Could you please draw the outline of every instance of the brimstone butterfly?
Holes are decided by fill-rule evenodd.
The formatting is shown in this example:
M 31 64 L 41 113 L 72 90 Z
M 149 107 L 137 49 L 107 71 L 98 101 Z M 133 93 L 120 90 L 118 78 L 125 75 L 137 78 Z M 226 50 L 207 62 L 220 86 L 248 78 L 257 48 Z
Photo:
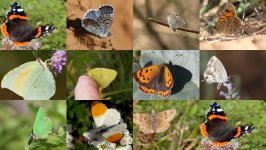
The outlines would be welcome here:
M 26 100 L 49 100 L 55 93 L 55 82 L 54 77 L 52 73 L 47 66 L 47 64 L 40 59 L 35 60 L 37 61 L 31 61 L 24 64 L 10 71 L 6 74 L 2 80 L 1 85 L 2 88 L 6 88 L 14 92 L 25 99 Z
M 28 142 L 28 145 L 30 145 L 32 141 L 38 140 L 41 139 L 46 139 L 49 135 L 50 134 L 52 133 L 52 121 L 48 118 L 47 117 L 47 113 L 44 109 L 40 107 L 37 113 L 33 127 L 30 139 Z
M 94 79 L 97 83 L 99 87 L 104 88 L 108 87 L 111 82 L 115 79 L 117 75 L 117 71 L 113 70 L 114 69 L 102 68 L 96 68 L 88 70 L 88 75 Z

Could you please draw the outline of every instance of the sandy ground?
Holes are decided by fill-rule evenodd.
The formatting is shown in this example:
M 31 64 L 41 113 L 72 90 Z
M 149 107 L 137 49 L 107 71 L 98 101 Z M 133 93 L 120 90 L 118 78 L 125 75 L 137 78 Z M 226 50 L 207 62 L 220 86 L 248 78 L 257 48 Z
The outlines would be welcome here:
M 266 48 L 265 44 L 266 42 L 266 35 L 253 35 L 248 37 L 242 38 L 241 37 L 233 40 L 227 41 L 223 41 L 213 42 L 215 41 L 209 42 L 201 42 L 200 45 L 200 49 L 203 50 L 265 50 Z
M 132 42 L 133 34 L 132 36 L 133 28 L 132 26 L 133 22 L 133 1 L 131 0 L 124 1 L 98 0 L 97 1 L 93 0 L 68 0 L 67 3 L 67 49 L 70 50 L 132 50 L 133 46 L 132 47 Z M 96 9 L 105 4 L 113 5 L 114 9 L 114 21 L 111 27 L 112 36 L 105 38 L 100 38 L 91 34 L 89 34 L 86 30 L 81 27 L 81 20 L 84 16 L 85 12 L 89 9 Z

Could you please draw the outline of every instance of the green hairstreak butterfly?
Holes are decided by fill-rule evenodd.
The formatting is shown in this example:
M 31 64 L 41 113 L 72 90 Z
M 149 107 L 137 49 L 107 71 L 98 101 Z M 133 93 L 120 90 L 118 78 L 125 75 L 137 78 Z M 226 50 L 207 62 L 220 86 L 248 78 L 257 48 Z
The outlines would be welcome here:
M 52 122 L 48 117 L 47 119 L 47 114 L 46 110 L 40 107 L 37 113 L 33 127 L 30 140 L 29 139 L 28 144 L 29 146 L 32 142 L 33 141 L 41 139 L 46 139 L 49 135 L 50 134 L 52 133 Z

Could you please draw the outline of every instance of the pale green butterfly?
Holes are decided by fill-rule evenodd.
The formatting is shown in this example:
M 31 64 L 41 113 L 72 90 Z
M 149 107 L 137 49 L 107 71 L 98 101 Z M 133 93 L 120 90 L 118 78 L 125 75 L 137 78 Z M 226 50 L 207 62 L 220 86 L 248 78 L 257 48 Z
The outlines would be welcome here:
M 29 145 L 34 141 L 41 139 L 46 139 L 52 132 L 52 121 L 48 118 L 47 117 L 47 113 L 44 109 L 40 107 L 37 113 L 33 127 L 31 134 L 31 136 L 28 142 L 28 146 Z
M 117 75 L 117 71 L 113 70 L 114 69 L 104 68 L 96 68 L 92 69 L 89 69 L 88 71 L 88 75 L 94 79 L 97 83 L 99 87 L 104 88 L 108 87 L 111 82 L 115 79 Z
M 31 61 L 24 64 L 10 71 L 6 74 L 2 80 L 1 85 L 2 88 L 6 88 L 14 92 L 25 99 L 26 100 L 49 100 L 55 93 L 55 82 L 54 77 L 52 73 L 47 66 L 46 62 L 44 62 L 40 59 L 35 60 L 37 61 Z

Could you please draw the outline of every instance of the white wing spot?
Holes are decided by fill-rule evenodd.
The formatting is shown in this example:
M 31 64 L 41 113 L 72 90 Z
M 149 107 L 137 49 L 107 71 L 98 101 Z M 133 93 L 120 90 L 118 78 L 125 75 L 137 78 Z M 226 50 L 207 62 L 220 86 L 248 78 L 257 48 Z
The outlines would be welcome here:
M 23 12 L 23 9 L 17 9 L 18 12 Z

